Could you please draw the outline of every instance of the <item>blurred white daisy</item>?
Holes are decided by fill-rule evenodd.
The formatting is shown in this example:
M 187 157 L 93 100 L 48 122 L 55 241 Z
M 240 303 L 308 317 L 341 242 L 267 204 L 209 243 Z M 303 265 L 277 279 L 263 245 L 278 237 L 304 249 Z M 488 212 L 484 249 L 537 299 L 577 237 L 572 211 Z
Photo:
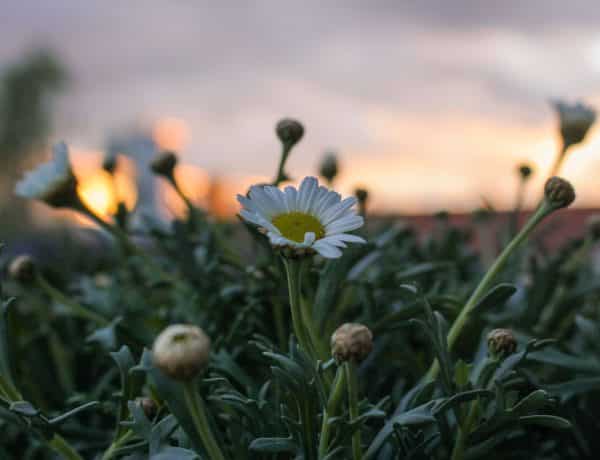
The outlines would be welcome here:
M 77 182 L 71 167 L 68 156 L 68 146 L 63 142 L 54 145 L 53 150 L 53 156 L 51 160 L 26 173 L 24 177 L 16 184 L 15 191 L 16 195 L 26 198 L 37 199 L 43 201 L 52 206 L 57 207 L 72 205 L 77 197 Z
M 306 177 L 298 189 L 289 185 L 283 191 L 274 186 L 256 185 L 251 187 L 247 197 L 238 195 L 238 200 L 244 208 L 239 213 L 245 220 L 258 226 L 269 238 L 271 244 L 276 247 L 291 248 L 301 253 L 315 251 L 326 258 L 336 258 L 342 255 L 340 248 L 345 248 L 347 243 L 365 243 L 364 238 L 348 233 L 361 227 L 365 221 L 357 214 L 353 208 L 357 201 L 354 196 L 342 200 L 339 194 L 319 185 L 315 177 Z
M 559 118 L 561 135 L 562 135 L 565 149 L 572 145 L 582 142 L 590 128 L 596 120 L 596 111 L 591 107 L 579 102 L 572 104 L 566 103 L 563 101 L 554 101 L 553 104 L 558 114 Z

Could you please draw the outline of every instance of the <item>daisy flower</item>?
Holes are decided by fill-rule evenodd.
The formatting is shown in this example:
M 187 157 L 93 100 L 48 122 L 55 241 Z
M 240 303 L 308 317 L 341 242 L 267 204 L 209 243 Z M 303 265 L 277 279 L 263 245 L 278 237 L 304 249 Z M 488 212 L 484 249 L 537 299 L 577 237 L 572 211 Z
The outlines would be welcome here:
M 339 258 L 342 254 L 341 248 L 345 248 L 347 243 L 367 243 L 362 237 L 348 233 L 361 227 L 364 222 L 363 217 L 357 215 L 353 207 L 357 201 L 354 196 L 342 200 L 339 194 L 319 185 L 315 177 L 306 177 L 298 189 L 289 185 L 283 191 L 273 186 L 256 185 L 251 187 L 247 197 L 238 195 L 237 199 L 244 208 L 239 212 L 243 219 L 258 226 L 267 236 L 274 247 L 291 248 L 299 253 L 315 251 L 325 258 Z
M 560 126 L 560 130 L 566 147 L 582 142 L 590 128 L 596 120 L 596 113 L 594 109 L 580 102 L 573 104 L 569 104 L 562 101 L 555 101 L 553 104 L 559 117 Z
M 63 142 L 54 145 L 53 150 L 53 158 L 49 161 L 26 173 L 24 177 L 16 184 L 15 191 L 16 195 L 21 197 L 28 198 L 37 199 L 55 207 L 68 206 L 74 203 L 77 196 L 76 188 L 77 182 L 71 168 L 68 156 L 68 146 Z

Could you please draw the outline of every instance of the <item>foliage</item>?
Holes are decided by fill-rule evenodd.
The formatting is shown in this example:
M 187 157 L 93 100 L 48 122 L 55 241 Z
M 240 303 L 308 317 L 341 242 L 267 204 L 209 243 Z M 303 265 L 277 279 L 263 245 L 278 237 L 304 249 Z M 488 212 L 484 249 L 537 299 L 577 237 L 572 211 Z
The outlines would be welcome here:
M 155 337 L 170 323 L 188 323 L 201 326 L 212 339 L 212 356 L 207 370 L 193 386 L 206 404 L 207 423 L 226 459 L 331 459 L 356 458 L 352 440 L 358 438 L 362 459 L 591 459 L 599 450 L 597 410 L 600 379 L 599 285 L 590 258 L 593 235 L 586 234 L 554 251 L 546 251 L 536 239 L 512 253 L 488 290 L 476 301 L 455 348 L 448 347 L 447 332 L 487 270 L 472 242 L 472 228 L 455 228 L 441 215 L 432 234 L 421 235 L 407 222 L 401 225 L 374 221 L 362 232 L 368 244 L 347 249 L 340 259 L 310 258 L 304 270 L 300 304 L 313 329 L 317 359 L 298 345 L 292 333 L 286 276 L 280 257 L 252 227 L 242 236 L 240 224 L 216 222 L 201 210 L 192 207 L 186 220 L 173 222 L 170 232 L 149 223 L 146 233 L 134 241 L 151 252 L 126 251 L 115 242 L 112 256 L 89 271 L 72 273 L 68 281 L 61 281 L 60 266 L 51 267 L 29 284 L 7 282 L 14 300 L 5 299 L 0 320 L 0 457 L 26 459 L 73 458 L 180 459 L 209 458 L 182 383 L 170 379 L 154 367 L 150 350 Z M 346 392 L 351 373 L 343 374 L 343 365 L 326 356 L 331 333 L 343 322 L 362 322 L 374 332 L 373 351 L 357 368 L 358 416 L 353 416 Z M 486 333 L 495 327 L 511 328 L 519 342 L 517 353 L 500 357 L 487 354 Z M 158 409 L 147 413 L 139 398 L 150 398 Z M 435 360 L 440 372 L 428 379 L 428 370 Z M 494 232 L 493 226 L 476 223 L 478 231 Z M 504 242 L 510 229 L 502 228 L 496 239 Z

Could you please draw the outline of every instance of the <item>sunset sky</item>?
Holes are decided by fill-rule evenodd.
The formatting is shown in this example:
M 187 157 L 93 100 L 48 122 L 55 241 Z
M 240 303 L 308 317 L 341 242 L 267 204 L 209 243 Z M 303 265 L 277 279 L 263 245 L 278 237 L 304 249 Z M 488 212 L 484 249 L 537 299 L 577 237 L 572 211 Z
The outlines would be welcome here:
M 443 208 L 466 211 L 480 204 L 483 195 L 502 207 L 510 206 L 514 197 L 516 164 L 526 160 L 538 167 L 533 186 L 539 188 L 556 151 L 556 121 L 549 99 L 582 100 L 600 109 L 600 7 L 597 1 L 514 0 L 498 2 L 464 1 L 305 1 L 205 2 L 196 0 L 104 2 L 65 1 L 41 2 L 4 1 L 0 46 L 0 71 L 33 47 L 42 45 L 55 49 L 73 76 L 71 89 L 61 98 L 54 136 L 82 149 L 103 149 L 107 135 L 131 125 L 150 125 L 166 116 L 181 121 L 187 131 L 182 158 L 214 175 L 238 177 L 273 176 L 278 160 L 278 145 L 272 129 L 279 117 L 294 116 L 305 123 L 306 136 L 289 161 L 289 170 L 297 176 L 314 173 L 324 150 L 338 151 L 342 164 L 340 187 L 347 191 L 360 184 L 370 188 L 376 210 L 423 213 Z M 600 205 L 600 126 L 592 130 L 585 144 L 572 151 L 563 173 L 576 185 L 579 206 Z

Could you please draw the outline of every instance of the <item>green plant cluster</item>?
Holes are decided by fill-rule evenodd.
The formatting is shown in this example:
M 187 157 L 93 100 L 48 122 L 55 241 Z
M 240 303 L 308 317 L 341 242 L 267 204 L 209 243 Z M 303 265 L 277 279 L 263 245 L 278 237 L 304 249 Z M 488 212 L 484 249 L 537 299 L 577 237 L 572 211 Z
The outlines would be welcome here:
M 72 273 L 65 279 L 60 263 L 38 264 L 5 282 L 0 323 L 0 459 L 191 459 L 264 460 L 521 459 L 533 460 L 597 458 L 600 447 L 600 394 L 600 285 L 590 257 L 597 234 L 582 228 L 580 237 L 550 250 L 532 227 L 494 226 L 495 213 L 477 214 L 468 228 L 455 227 L 441 214 L 433 231 L 423 234 L 407 223 L 387 223 L 365 215 L 368 225 L 358 232 L 369 242 L 348 248 L 338 260 L 307 255 L 300 260 L 283 258 L 254 227 L 246 224 L 218 222 L 188 201 L 188 218 L 174 221 L 168 230 L 149 222 L 143 235 L 127 233 L 126 216 L 106 226 L 113 235 L 113 251 L 90 270 Z M 210 359 L 198 377 L 185 381 L 170 377 L 157 367 L 151 352 L 154 339 L 171 323 L 199 325 L 212 341 Z M 335 361 L 331 355 L 331 335 L 338 327 L 347 322 L 365 324 L 372 333 L 372 346 L 363 360 Z M 298 344 L 289 303 L 295 304 L 306 344 Z M 475 249 L 472 235 L 484 232 L 494 247 Z M 488 335 L 497 328 L 507 329 L 510 347 Z M 278 170 L 276 184 L 284 177 L 285 158 Z M 511 250 L 495 254 L 496 242 Z M 292 147 L 286 137 L 284 158 Z M 486 250 L 493 258 L 480 257 Z

